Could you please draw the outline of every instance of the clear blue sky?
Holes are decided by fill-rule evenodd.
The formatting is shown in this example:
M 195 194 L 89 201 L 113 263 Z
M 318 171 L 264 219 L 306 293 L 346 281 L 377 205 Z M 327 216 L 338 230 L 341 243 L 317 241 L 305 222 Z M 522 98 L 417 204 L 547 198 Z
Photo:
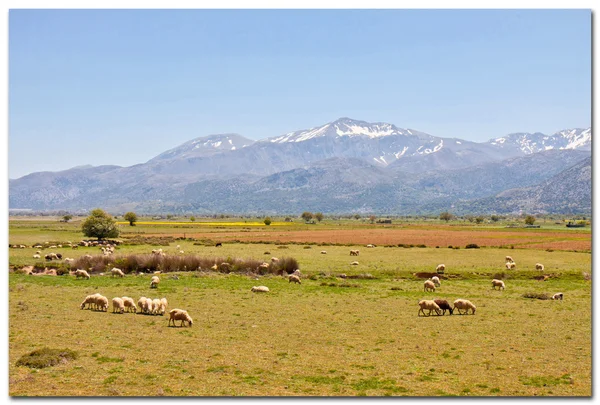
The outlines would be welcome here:
M 126 166 L 139 163 L 195 137 L 234 131 L 255 140 L 323 124 L 344 116 L 369 121 L 383 121 L 441 136 L 481 141 L 519 131 L 552 133 L 560 129 L 591 126 L 591 10 L 580 10 L 230 10 L 11 10 L 9 14 L 9 178 L 16 178 L 34 171 L 64 169 L 83 164 L 116 164 Z

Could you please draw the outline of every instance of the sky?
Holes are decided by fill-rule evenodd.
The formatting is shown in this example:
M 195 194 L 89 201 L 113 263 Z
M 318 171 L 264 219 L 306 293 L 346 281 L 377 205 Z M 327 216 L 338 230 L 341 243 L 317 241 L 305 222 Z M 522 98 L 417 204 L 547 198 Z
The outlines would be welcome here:
M 480 142 L 515 132 L 542 132 L 550 134 L 562 129 L 591 126 L 591 10 L 18 10 L 9 10 L 9 107 L 8 178 L 17 178 L 32 172 L 62 170 L 83 164 L 128 166 L 140 163 L 196 137 L 220 133 L 238 133 L 254 140 L 317 126 L 345 117 L 374 122 L 385 122 L 443 137 L 455 137 Z

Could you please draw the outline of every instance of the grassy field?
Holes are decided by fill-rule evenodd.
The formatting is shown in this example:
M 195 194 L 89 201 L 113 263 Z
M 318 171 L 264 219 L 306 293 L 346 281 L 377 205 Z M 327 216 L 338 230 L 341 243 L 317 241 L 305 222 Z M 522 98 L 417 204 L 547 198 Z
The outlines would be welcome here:
M 490 248 L 472 249 L 377 247 L 370 250 L 356 243 L 344 246 L 262 243 L 226 243 L 220 248 L 182 239 L 161 247 L 169 254 L 178 254 L 177 243 L 186 254 L 268 260 L 272 256 L 297 258 L 303 275 L 302 285 L 290 284 L 283 277 L 267 276 L 255 279 L 246 275 L 180 272 L 177 280 L 163 273 L 158 290 L 149 289 L 149 275 L 128 275 L 122 279 L 93 275 L 90 280 L 77 280 L 72 276 L 30 276 L 13 272 L 9 274 L 9 390 L 11 396 L 65 395 L 232 396 L 244 395 L 325 396 L 530 396 L 591 396 L 591 283 L 582 274 L 591 272 L 591 253 L 526 248 L 531 238 L 524 238 L 522 248 L 510 249 Z M 167 327 L 168 317 L 133 314 L 114 314 L 78 309 L 84 297 L 97 291 L 111 299 L 116 296 L 168 298 L 170 308 L 186 308 L 195 321 L 193 327 Z M 10 221 L 10 244 L 83 239 L 76 224 L 36 221 Z M 417 317 L 419 299 L 469 299 L 478 307 L 475 315 Z M 72 349 L 80 355 L 73 361 L 38 370 L 16 365 L 20 357 L 42 347 Z M 412 274 L 433 271 L 438 263 L 446 263 L 446 278 L 435 293 L 423 293 L 423 281 Z M 35 249 L 9 249 L 10 265 L 35 264 L 31 257 Z M 68 257 L 99 253 L 99 248 L 51 249 Z M 524 293 L 550 294 L 564 292 L 564 302 L 523 298 Z M 157 246 L 135 245 L 118 247 L 116 254 L 147 253 Z M 491 290 L 491 278 L 504 272 L 506 291 Z M 536 262 L 544 263 L 547 282 L 534 280 Z M 170 234 L 153 231 L 166 226 L 139 225 L 134 232 Z M 503 267 L 506 254 L 517 262 L 517 270 L 508 271 Z M 265 284 L 272 291 L 267 294 L 252 294 L 250 287 Z M 562 230 L 565 238 L 590 236 L 583 231 Z M 349 257 L 349 249 L 361 249 L 360 257 Z M 325 229 L 351 225 L 319 224 Z M 197 228 L 207 233 L 213 225 Z M 335 276 L 343 273 L 350 277 L 343 279 Z M 358 267 L 349 263 L 358 259 Z

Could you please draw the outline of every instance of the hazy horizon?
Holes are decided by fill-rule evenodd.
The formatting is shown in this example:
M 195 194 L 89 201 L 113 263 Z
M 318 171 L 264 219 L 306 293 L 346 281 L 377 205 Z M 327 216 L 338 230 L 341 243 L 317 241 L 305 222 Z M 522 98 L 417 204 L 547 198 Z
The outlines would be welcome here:
M 256 140 L 318 126 L 345 117 L 371 122 L 385 122 L 437 136 L 482 142 L 516 132 L 541 132 L 549 135 L 563 129 L 591 127 L 591 10 L 9 10 L 9 178 L 14 179 L 36 171 L 57 171 L 88 164 L 129 166 L 140 163 L 192 139 L 219 133 L 235 133 Z

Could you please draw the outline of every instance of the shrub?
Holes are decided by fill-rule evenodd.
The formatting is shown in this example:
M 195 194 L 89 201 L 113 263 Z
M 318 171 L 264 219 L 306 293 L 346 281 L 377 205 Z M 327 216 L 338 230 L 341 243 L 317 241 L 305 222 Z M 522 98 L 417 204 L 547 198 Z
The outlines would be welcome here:
M 467 244 L 465 248 L 468 249 L 479 249 L 480 247 L 476 244 L 472 243 L 474 244 Z
M 78 354 L 70 349 L 52 349 L 45 347 L 44 348 L 35 350 L 28 354 L 22 356 L 16 363 L 17 366 L 25 366 L 31 368 L 40 369 L 53 366 L 61 363 L 65 363 L 70 360 L 74 360 L 78 358 Z
M 524 299 L 525 298 L 536 299 L 544 300 L 548 300 L 551 298 L 548 294 L 544 293 L 530 293 L 532 292 L 523 294 Z

